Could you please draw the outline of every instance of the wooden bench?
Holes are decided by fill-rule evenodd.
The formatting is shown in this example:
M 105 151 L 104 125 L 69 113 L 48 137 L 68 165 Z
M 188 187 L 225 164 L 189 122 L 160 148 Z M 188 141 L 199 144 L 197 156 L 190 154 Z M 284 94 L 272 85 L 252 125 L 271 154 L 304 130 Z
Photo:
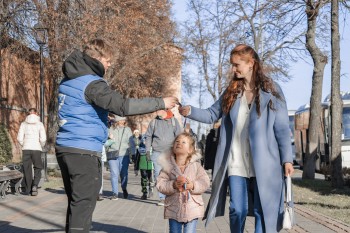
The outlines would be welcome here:
M 19 191 L 21 183 L 23 178 L 23 174 L 20 171 L 16 170 L 0 170 L 0 198 L 6 198 L 6 192 L 8 189 L 11 183 L 15 185 L 14 186 L 15 195 L 17 195 L 20 193 Z

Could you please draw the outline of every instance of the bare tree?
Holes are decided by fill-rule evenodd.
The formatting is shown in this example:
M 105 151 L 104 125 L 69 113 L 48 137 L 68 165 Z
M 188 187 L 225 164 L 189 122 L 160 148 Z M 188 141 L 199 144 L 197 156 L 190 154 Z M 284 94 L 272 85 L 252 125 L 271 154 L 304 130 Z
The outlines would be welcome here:
M 342 100 L 340 96 L 340 46 L 339 23 L 339 0 L 331 0 L 331 37 L 332 57 L 331 98 L 331 152 L 331 175 L 332 187 L 337 188 L 343 188 L 344 182 L 342 171 L 341 142 L 341 126 L 340 122 L 342 122 Z
M 215 101 L 222 92 L 228 82 L 229 75 L 228 71 L 230 65 L 228 60 L 229 52 L 236 44 L 243 43 L 250 44 L 259 54 L 261 59 L 264 63 L 270 76 L 274 78 L 288 79 L 288 73 L 289 61 L 296 61 L 299 51 L 306 50 L 301 42 L 306 28 L 300 26 L 304 16 L 302 8 L 298 4 L 288 1 L 279 1 L 275 0 L 265 1 L 261 0 L 219 1 L 188 0 L 188 5 L 190 16 L 184 25 L 185 34 L 183 42 L 187 51 L 186 55 L 189 60 L 198 67 L 201 80 L 205 80 L 206 88 Z
M 232 47 L 234 28 L 231 24 L 233 20 L 230 11 L 232 4 L 226 1 L 218 1 L 212 2 L 197 0 L 189 0 L 188 5 L 192 20 L 187 21 L 184 26 L 185 31 L 184 40 L 184 46 L 187 50 L 187 55 L 188 61 L 192 61 L 198 67 L 198 71 L 201 79 L 205 81 L 206 88 L 215 101 L 223 90 L 225 66 L 228 67 L 227 59 L 229 48 Z
M 65 58 L 75 49 L 79 49 L 89 40 L 95 38 L 102 38 L 110 42 L 113 46 L 116 54 L 111 68 L 106 77 L 112 86 L 128 97 L 163 96 L 167 95 L 170 87 L 167 78 L 175 75 L 174 70 L 178 69 L 180 62 L 176 62 L 181 58 L 172 42 L 176 32 L 174 24 L 170 19 L 170 1 L 164 0 L 153 0 L 145 1 L 141 0 L 99 1 L 90 0 L 82 1 L 59 0 L 55 1 L 51 0 L 13 0 L 11 4 L 5 5 L 5 13 L 17 10 L 18 14 L 13 14 L 13 23 L 9 24 L 7 34 L 12 33 L 12 38 L 22 39 L 23 43 L 33 48 L 37 48 L 32 35 L 32 24 L 39 21 L 48 27 L 48 43 L 45 53 L 47 59 L 45 63 L 45 72 L 50 79 L 46 89 L 50 96 L 49 101 L 48 113 L 50 117 L 48 123 L 48 142 L 54 144 L 57 128 L 57 88 L 62 77 L 61 66 Z M 9 1 L 0 1 L 1 4 Z M 4 18 L 2 13 L 0 19 Z
M 321 126 L 320 121 L 321 111 L 322 89 L 323 76 L 325 67 L 327 63 L 327 57 L 319 48 L 316 43 L 316 37 L 317 19 L 322 8 L 326 3 L 325 1 L 321 1 L 307 0 L 306 3 L 307 27 L 306 40 L 306 46 L 312 58 L 314 65 L 312 80 L 312 90 L 310 102 L 310 116 L 308 134 L 308 140 L 309 142 L 306 149 L 306 153 L 304 166 L 303 171 L 303 179 L 315 179 L 315 168 L 316 164 L 317 150 L 319 143 L 319 130 Z

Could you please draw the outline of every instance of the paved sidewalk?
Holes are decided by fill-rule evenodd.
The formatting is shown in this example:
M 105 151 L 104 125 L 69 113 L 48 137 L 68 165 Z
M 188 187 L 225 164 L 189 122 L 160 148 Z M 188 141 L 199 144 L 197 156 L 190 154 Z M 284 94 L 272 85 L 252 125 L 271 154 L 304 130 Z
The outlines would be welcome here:
M 149 200 L 141 200 L 140 176 L 136 177 L 133 173 L 132 167 L 130 165 L 128 190 L 130 194 L 127 200 L 120 198 L 115 201 L 107 199 L 97 203 L 93 218 L 93 228 L 90 232 L 99 233 L 163 233 L 168 232 L 168 221 L 163 219 L 163 208 L 156 205 L 157 201 L 156 198 Z M 38 197 L 24 196 L 17 196 L 9 194 L 5 200 L 0 200 L 0 233 L 5 233 L 64 232 L 63 228 L 65 220 L 66 202 L 66 198 L 63 188 L 55 190 L 44 190 L 40 189 Z M 280 231 L 283 232 L 292 232 L 331 233 L 335 232 L 346 233 L 350 233 L 350 226 L 324 216 L 306 209 L 301 206 L 296 206 L 296 213 L 297 225 L 292 231 Z M 220 233 L 230 233 L 227 209 L 225 216 L 217 218 L 204 229 L 204 222 L 199 221 L 197 232 Z M 104 176 L 105 180 L 105 197 L 111 195 L 111 186 L 109 180 L 109 173 L 105 172 Z M 254 233 L 254 220 L 251 216 L 247 218 L 245 233 Z M 206 202 L 208 201 L 210 193 L 208 192 L 204 195 Z

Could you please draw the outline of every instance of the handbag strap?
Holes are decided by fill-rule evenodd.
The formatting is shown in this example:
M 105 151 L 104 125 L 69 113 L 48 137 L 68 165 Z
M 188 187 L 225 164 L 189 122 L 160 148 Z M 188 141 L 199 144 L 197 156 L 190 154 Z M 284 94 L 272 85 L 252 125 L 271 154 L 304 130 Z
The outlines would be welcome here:
M 120 151 L 121 144 L 122 142 L 123 136 L 125 129 L 125 127 L 123 127 L 122 135 L 121 136 L 119 146 L 118 151 Z

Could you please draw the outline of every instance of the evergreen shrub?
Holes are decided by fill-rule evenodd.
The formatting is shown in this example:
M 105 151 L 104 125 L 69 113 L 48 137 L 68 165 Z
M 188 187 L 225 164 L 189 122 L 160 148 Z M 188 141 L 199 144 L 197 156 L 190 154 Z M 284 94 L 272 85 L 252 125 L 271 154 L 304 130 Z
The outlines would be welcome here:
M 1 124 L 0 125 L 0 164 L 5 164 L 12 160 L 12 147 L 8 132 L 5 125 Z

